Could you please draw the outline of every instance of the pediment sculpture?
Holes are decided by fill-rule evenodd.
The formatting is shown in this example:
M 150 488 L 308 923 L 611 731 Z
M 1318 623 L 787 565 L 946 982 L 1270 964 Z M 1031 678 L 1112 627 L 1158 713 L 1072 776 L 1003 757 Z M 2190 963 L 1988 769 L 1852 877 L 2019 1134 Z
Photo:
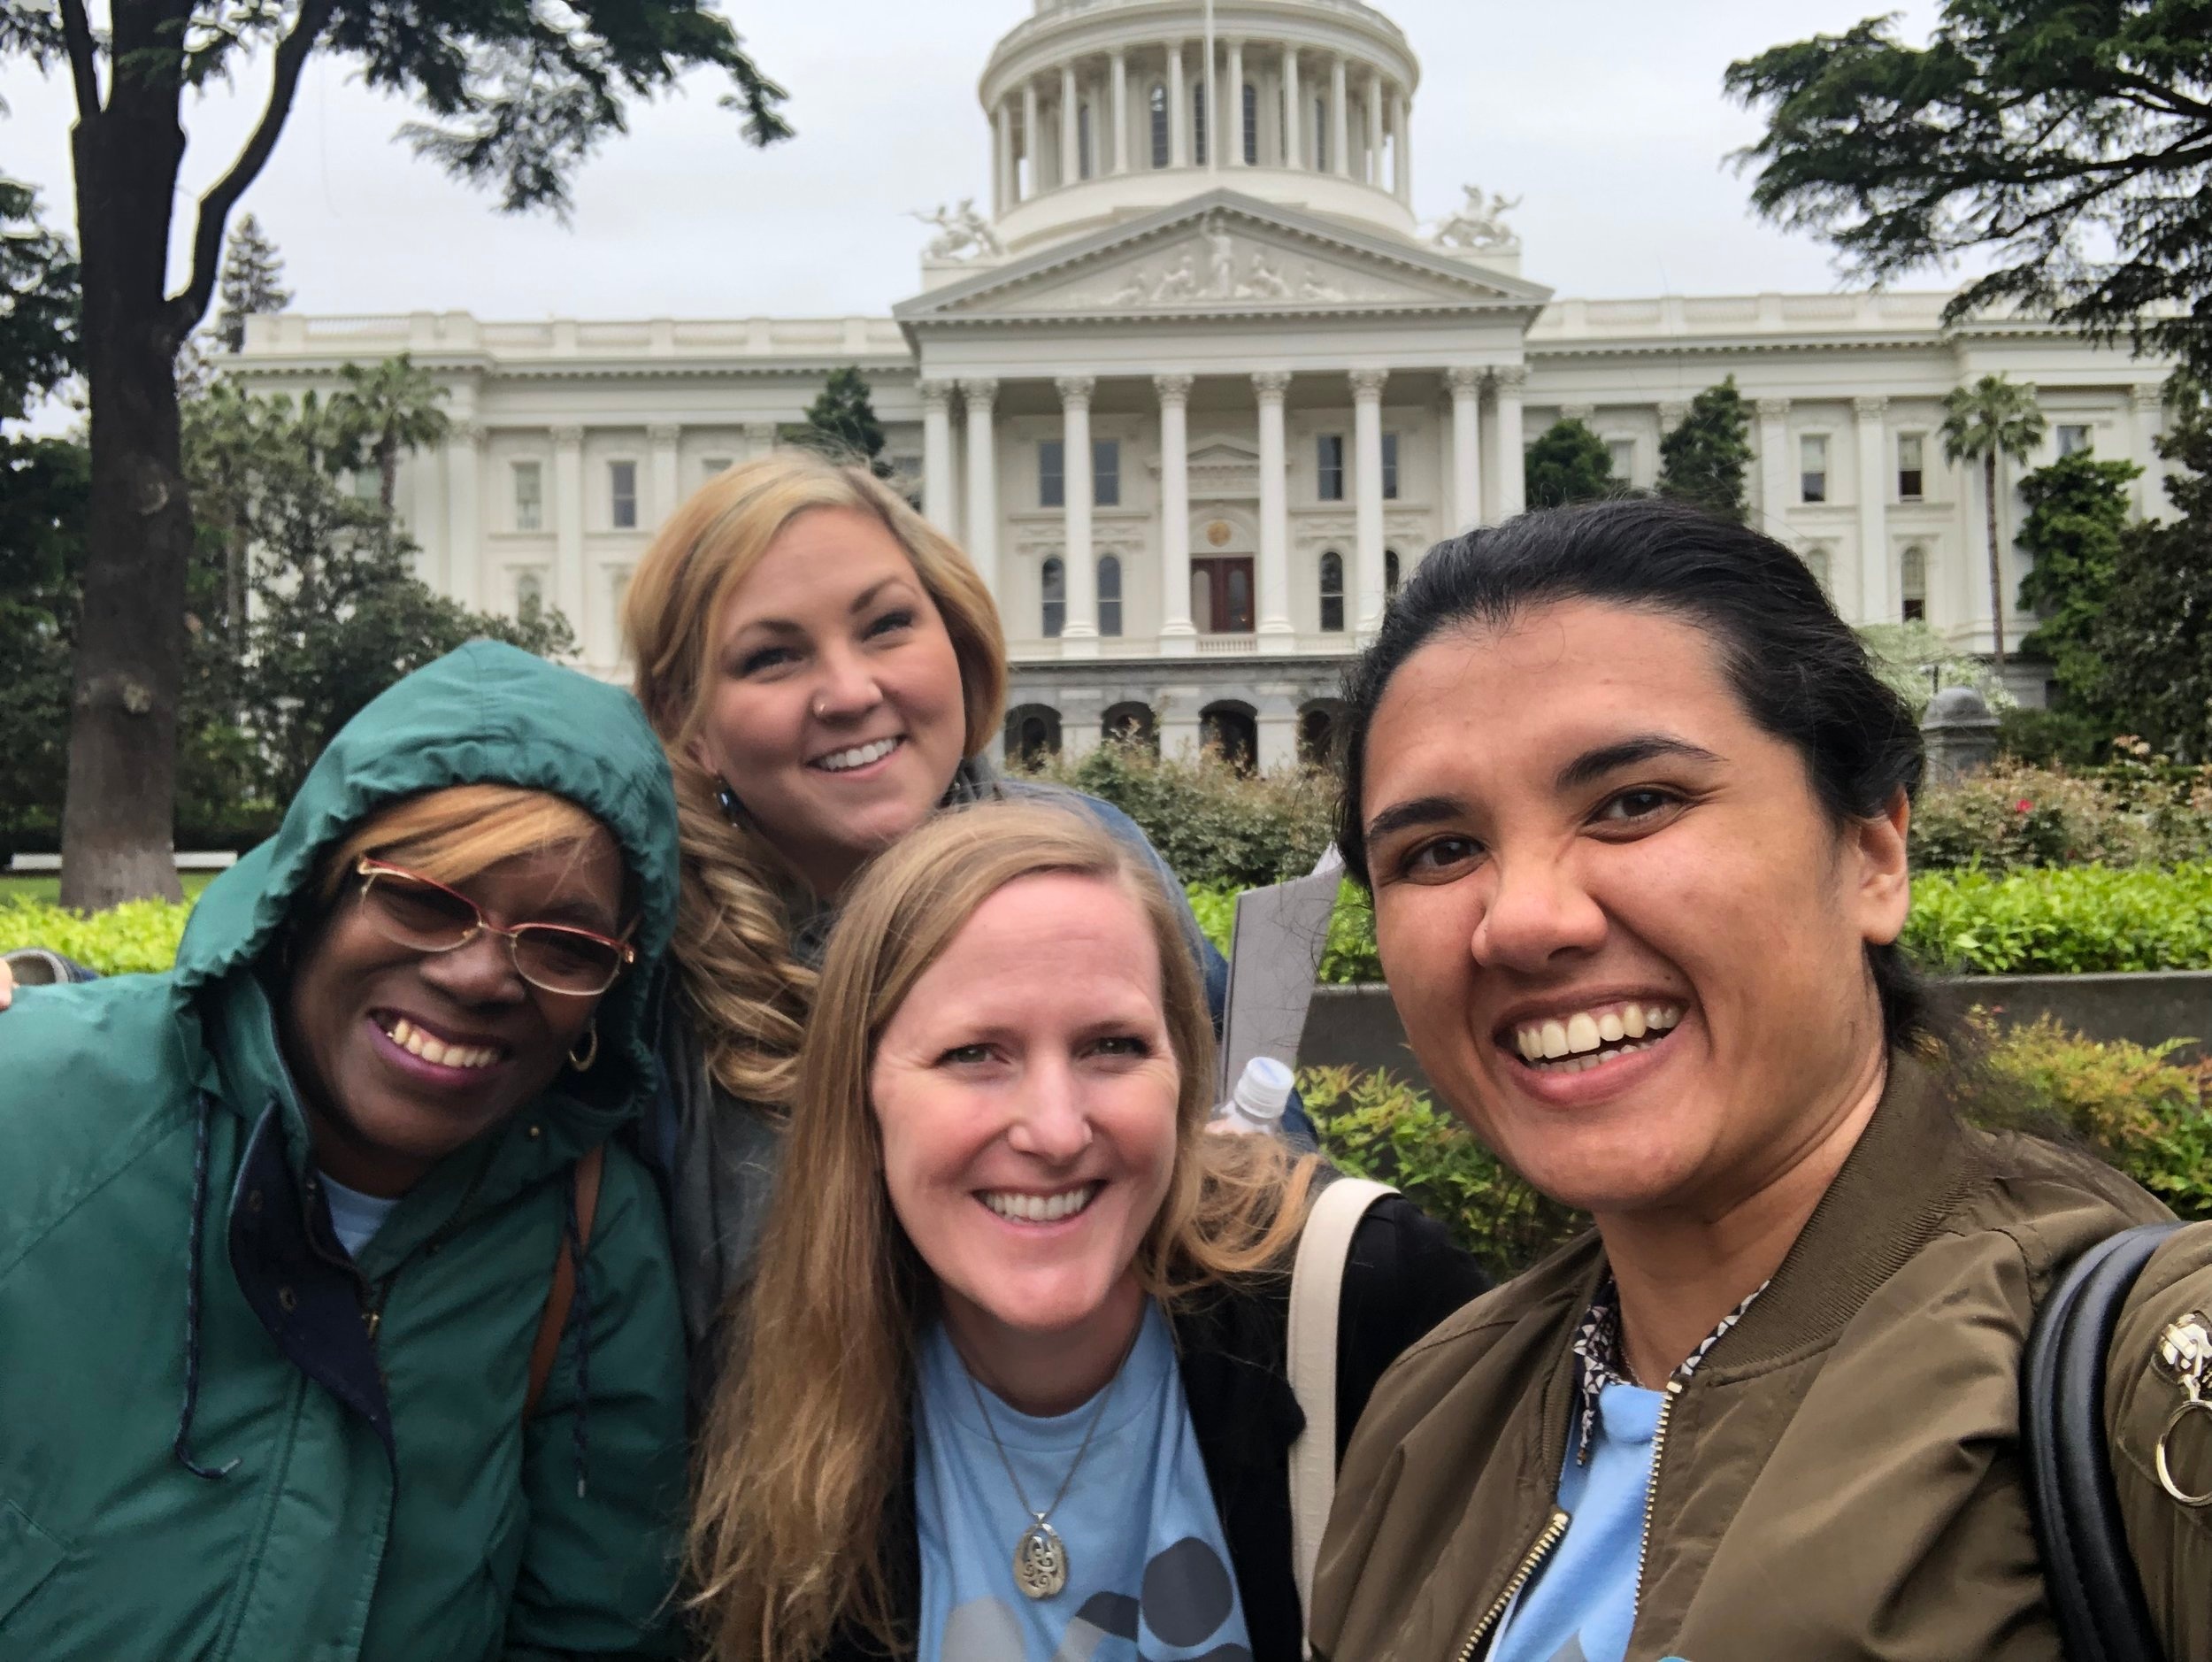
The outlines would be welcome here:
M 1430 240 L 1439 247 L 1480 251 L 1511 251 L 1521 247 L 1517 234 L 1504 222 L 1504 215 L 1522 204 L 1522 197 L 1509 198 L 1499 193 L 1486 194 L 1479 186 L 1463 185 L 1464 201 L 1462 207 L 1440 221 Z
M 966 260 L 986 256 L 1002 257 L 1004 249 L 989 225 L 975 209 L 973 197 L 963 198 L 956 207 L 949 209 L 941 204 L 933 213 L 910 210 L 910 217 L 938 227 L 938 235 L 931 240 L 925 253 L 927 258 L 948 260 Z
M 1208 221 L 1198 238 L 1185 240 L 1153 257 L 1042 297 L 1064 307 L 1130 310 L 1234 303 L 1285 304 L 1406 298 L 1408 291 L 1286 255 L 1281 250 L 1236 236 L 1219 219 Z

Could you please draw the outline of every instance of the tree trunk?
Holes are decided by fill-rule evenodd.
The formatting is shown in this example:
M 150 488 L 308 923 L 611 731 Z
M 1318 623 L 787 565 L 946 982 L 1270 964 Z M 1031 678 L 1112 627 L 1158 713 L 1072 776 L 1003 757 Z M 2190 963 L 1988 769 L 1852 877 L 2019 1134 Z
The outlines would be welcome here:
M 399 445 L 396 437 L 388 431 L 380 439 L 376 452 L 380 473 L 380 499 L 381 507 L 388 519 L 394 513 Z
M 1984 458 L 1989 570 L 1993 604 L 1993 660 L 1997 673 L 2001 680 L 2006 662 L 2004 620 L 2004 601 L 1997 496 L 1998 482 L 1998 454 L 1993 449 Z
M 119 4 L 114 8 L 114 79 L 106 110 L 82 116 L 73 132 L 83 293 L 83 345 L 90 401 L 91 501 L 73 670 L 60 901 L 88 911 L 144 896 L 180 898 L 173 849 L 177 723 L 185 654 L 184 600 L 193 528 L 181 471 L 175 338 L 165 291 L 173 191 L 184 145 L 174 72 L 177 19 L 160 8 Z

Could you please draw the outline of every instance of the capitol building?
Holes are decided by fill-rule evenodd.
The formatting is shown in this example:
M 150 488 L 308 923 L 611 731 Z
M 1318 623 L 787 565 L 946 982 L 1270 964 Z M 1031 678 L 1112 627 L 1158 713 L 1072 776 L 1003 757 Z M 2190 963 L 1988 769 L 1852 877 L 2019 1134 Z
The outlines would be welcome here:
M 617 613 L 627 576 L 657 523 L 701 480 L 772 444 L 843 365 L 865 373 L 895 459 L 927 515 L 964 543 L 998 596 L 1013 663 L 1007 746 L 1080 750 L 1110 730 L 1149 732 L 1170 750 L 1214 735 L 1271 766 L 1328 745 L 1343 662 L 1371 634 L 1399 578 L 1440 537 L 1520 511 L 1525 445 L 1561 417 L 1580 418 L 1603 439 L 1626 486 L 1654 483 L 1661 440 L 1698 391 L 1731 375 L 1755 409 L 1754 519 L 1798 550 L 1854 622 L 1923 619 L 1963 650 L 1987 650 L 1991 632 L 1980 470 L 1947 466 L 1938 434 L 1946 392 L 1991 372 L 2035 384 L 2050 426 L 2042 460 L 2080 447 L 2144 465 L 2137 510 L 2158 512 L 2162 365 L 2020 316 L 1944 327 L 1942 293 L 1755 294 L 1593 300 L 1555 296 L 1511 227 L 1511 202 L 1465 187 L 1440 222 L 1416 213 L 1417 57 L 1387 15 L 1354 0 L 1041 0 L 997 43 L 979 83 L 994 165 L 970 200 L 943 207 L 913 296 L 884 317 L 493 320 L 462 312 L 252 318 L 236 373 L 263 392 L 330 386 L 339 365 L 406 352 L 449 389 L 449 436 L 403 462 L 398 500 L 426 582 L 472 607 L 511 612 L 534 597 L 571 619 L 588 669 L 620 676 Z

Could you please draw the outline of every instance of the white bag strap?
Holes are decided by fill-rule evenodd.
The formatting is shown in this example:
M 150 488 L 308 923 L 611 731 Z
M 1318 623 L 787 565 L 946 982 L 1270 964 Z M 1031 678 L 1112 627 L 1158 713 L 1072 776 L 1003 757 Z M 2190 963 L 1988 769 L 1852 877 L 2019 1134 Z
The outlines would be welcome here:
M 1312 1590 L 1321 1542 L 1333 1501 L 1336 1478 L 1336 1401 L 1339 1310 L 1345 1263 L 1355 1232 L 1373 1202 L 1396 1190 L 1379 1182 L 1346 1177 L 1327 1183 L 1313 1202 L 1295 1256 L 1290 1300 L 1287 1350 L 1291 1385 L 1305 1418 L 1304 1430 L 1292 1446 L 1289 1477 L 1294 1541 L 1294 1567 L 1303 1626 L 1310 1623 Z

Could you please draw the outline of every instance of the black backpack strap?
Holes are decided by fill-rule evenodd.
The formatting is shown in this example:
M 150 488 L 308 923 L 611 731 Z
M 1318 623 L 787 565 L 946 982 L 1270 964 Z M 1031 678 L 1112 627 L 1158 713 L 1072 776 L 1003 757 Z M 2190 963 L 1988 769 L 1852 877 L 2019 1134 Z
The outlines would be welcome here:
M 2103 1413 L 2106 1356 L 2127 1294 L 2159 1243 L 2181 1225 L 2168 1222 L 2130 1228 L 2088 1249 L 2062 1276 L 2038 1314 L 2023 1358 L 2022 1429 L 2032 1514 L 2048 1592 L 2070 1662 L 2164 1662 L 2124 1532 L 2110 1466 Z

